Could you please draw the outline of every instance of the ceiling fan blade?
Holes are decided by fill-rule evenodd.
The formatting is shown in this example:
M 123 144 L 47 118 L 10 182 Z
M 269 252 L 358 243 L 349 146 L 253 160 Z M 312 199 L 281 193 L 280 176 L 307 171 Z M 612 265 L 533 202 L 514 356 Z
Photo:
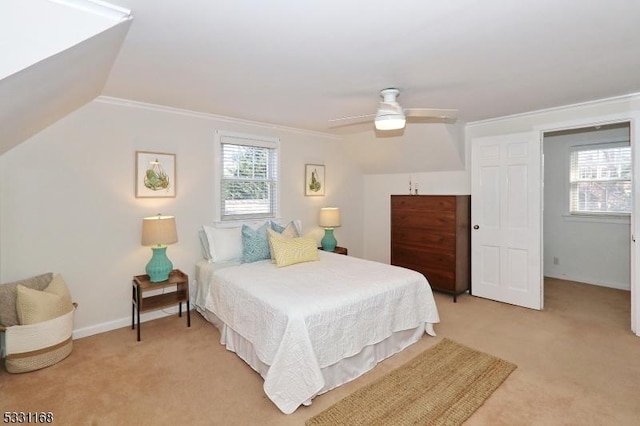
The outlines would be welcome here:
M 454 120 L 457 118 L 458 109 L 447 109 L 425 108 L 406 108 L 404 110 L 406 117 L 417 117 L 436 118 Z
M 376 114 L 366 114 L 364 115 L 352 116 L 344 117 L 333 119 L 328 120 L 331 124 L 335 126 L 339 126 L 362 122 L 371 121 L 371 117 L 375 117 Z
M 379 107 L 378 113 L 389 114 L 402 114 L 403 110 L 398 103 L 397 103 L 380 102 Z

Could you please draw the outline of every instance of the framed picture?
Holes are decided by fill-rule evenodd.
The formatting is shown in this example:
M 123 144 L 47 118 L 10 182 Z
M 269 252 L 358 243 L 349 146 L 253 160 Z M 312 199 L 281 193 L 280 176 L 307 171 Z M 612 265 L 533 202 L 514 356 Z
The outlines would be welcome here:
M 325 196 L 325 165 L 309 164 L 305 164 L 305 196 Z
M 176 197 L 176 158 L 175 154 L 163 153 L 140 151 L 136 151 L 136 190 L 135 197 L 140 198 Z

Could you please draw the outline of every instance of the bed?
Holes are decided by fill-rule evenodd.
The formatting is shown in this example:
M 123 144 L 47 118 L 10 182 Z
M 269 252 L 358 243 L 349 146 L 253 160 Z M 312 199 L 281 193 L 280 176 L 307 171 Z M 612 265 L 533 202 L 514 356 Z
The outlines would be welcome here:
M 379 362 L 419 340 L 425 334 L 435 335 L 433 325 L 440 321 L 429 283 L 422 274 L 400 267 L 318 250 L 318 260 L 279 267 L 269 260 L 248 263 L 202 260 L 196 264 L 196 280 L 192 299 L 197 310 L 220 330 L 222 344 L 239 356 L 264 378 L 264 392 L 283 413 L 290 414 L 302 405 L 309 405 L 314 397 L 354 379 L 371 369 Z

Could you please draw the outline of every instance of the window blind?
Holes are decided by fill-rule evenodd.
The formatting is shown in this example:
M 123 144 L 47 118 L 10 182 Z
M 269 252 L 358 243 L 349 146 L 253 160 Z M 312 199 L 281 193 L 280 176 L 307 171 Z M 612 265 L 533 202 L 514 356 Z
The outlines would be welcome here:
M 631 177 L 632 172 L 631 153 L 631 148 L 628 143 L 613 143 L 609 144 L 576 146 L 571 148 L 570 161 L 570 213 L 577 214 L 630 214 L 632 206 Z
M 221 140 L 220 171 L 221 175 L 220 182 L 220 214 L 222 220 L 247 219 L 270 217 L 275 217 L 277 210 L 277 143 L 256 139 L 246 139 L 237 137 L 223 136 Z

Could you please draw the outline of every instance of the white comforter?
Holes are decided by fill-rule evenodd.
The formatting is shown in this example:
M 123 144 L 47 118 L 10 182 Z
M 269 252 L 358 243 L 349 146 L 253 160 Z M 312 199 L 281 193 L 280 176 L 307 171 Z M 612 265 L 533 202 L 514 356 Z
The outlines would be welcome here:
M 363 347 L 377 343 L 389 337 L 393 332 L 415 328 L 424 324 L 440 322 L 430 286 L 424 276 L 414 271 L 389 265 L 320 251 L 320 260 L 278 268 L 268 260 L 224 268 L 216 271 L 204 306 L 235 331 L 252 343 L 260 360 L 270 366 L 264 382 L 264 391 L 281 411 L 288 414 L 318 393 L 324 384 L 320 369 L 360 352 Z

